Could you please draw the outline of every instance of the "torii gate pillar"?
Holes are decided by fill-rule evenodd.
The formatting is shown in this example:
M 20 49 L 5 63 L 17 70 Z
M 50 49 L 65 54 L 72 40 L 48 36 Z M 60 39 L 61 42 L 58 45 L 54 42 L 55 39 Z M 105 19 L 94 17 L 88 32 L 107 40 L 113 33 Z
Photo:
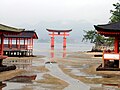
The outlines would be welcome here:
M 71 30 L 72 32 L 72 29 L 68 30 L 54 30 L 48 29 L 46 30 L 53 33 L 48 35 L 52 36 L 51 37 L 51 47 L 54 47 L 54 36 L 63 36 L 63 48 L 66 48 L 66 36 L 69 36 L 68 32 L 69 33 Z
M 63 48 L 66 48 L 66 37 L 63 37 Z
M 51 47 L 54 47 L 54 37 L 51 37 Z

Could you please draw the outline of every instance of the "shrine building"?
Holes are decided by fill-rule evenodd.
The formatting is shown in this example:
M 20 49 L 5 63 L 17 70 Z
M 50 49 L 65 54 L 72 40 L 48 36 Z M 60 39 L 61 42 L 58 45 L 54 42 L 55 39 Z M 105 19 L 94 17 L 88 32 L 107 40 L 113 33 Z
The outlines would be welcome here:
M 11 57 L 16 56 L 22 57 L 21 56 L 23 57 L 24 56 L 32 56 L 33 54 L 33 41 L 34 39 L 38 39 L 38 37 L 35 31 L 28 31 L 24 29 L 20 29 L 8 26 L 1 24 L 0 25 L 0 31 L 1 41 L 0 48 L 1 46 L 0 50 L 1 49 L 0 51 L 0 55 L 13 56 Z
M 106 49 L 103 53 L 102 64 L 95 70 L 101 71 L 99 70 L 104 70 L 102 71 L 106 70 L 113 71 L 111 70 L 116 71 L 118 71 L 119 70 L 120 72 L 120 21 L 118 22 L 108 24 L 100 25 L 94 25 L 95 29 L 96 29 L 98 34 L 104 35 L 106 37 L 113 37 L 114 39 L 114 49 L 113 50 L 108 52 Z

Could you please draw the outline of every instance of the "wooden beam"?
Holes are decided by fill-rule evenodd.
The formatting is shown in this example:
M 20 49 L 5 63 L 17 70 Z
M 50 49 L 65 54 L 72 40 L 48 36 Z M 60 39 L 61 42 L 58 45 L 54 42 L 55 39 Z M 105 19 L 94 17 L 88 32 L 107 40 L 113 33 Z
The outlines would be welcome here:
M 69 36 L 69 34 L 54 34 L 54 36 Z M 53 36 L 53 34 L 50 34 L 48 35 Z

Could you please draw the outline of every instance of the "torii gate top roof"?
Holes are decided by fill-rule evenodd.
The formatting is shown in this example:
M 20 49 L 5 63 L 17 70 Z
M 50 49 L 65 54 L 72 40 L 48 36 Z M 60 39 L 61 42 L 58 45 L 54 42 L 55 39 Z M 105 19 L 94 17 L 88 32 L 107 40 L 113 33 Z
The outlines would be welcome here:
M 56 30 L 50 29 L 46 29 L 47 31 L 52 32 L 68 32 L 72 31 L 72 29 L 68 30 Z

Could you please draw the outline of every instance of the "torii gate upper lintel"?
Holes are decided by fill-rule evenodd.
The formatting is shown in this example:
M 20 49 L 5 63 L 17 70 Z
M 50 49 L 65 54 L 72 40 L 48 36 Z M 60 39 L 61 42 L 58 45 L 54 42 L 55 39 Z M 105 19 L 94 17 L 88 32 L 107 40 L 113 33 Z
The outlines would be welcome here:
M 57 30 L 49 29 L 45 29 L 49 32 L 50 32 L 52 33 L 48 35 L 51 36 L 51 47 L 54 47 L 54 37 L 57 36 L 63 36 L 63 46 L 65 49 L 66 45 L 66 36 L 69 36 L 69 32 L 73 30 L 72 29 L 68 30 Z

